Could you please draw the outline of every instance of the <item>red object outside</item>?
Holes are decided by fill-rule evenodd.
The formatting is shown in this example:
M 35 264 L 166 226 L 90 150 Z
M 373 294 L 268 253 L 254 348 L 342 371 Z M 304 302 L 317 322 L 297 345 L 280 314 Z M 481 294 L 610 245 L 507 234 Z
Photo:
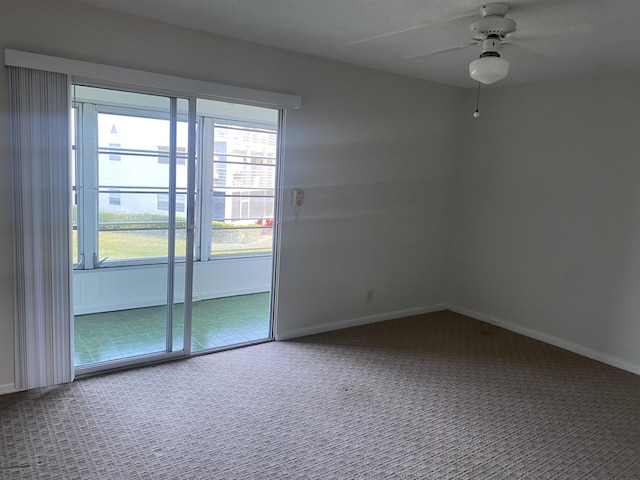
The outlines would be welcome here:
M 267 227 L 273 227 L 274 223 L 274 219 L 269 217 L 267 218 L 262 218 L 258 219 L 256 223 L 259 225 Z

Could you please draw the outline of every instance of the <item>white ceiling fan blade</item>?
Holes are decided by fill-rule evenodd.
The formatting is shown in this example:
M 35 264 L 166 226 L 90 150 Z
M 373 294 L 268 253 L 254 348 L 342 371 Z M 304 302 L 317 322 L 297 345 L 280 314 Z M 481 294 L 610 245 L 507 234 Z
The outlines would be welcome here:
M 436 19 L 432 21 L 427 21 L 402 29 L 382 34 L 359 39 L 337 46 L 339 48 L 349 47 L 387 38 L 393 36 L 400 35 L 426 28 L 443 28 L 445 25 L 452 24 L 452 28 L 461 28 L 463 32 L 466 26 L 467 28 L 471 21 L 479 17 L 477 12 L 472 13 L 466 13 L 457 15 L 441 20 Z
M 454 46 L 438 50 L 422 54 L 408 56 L 404 57 L 411 60 L 420 61 L 436 56 L 454 51 L 463 49 L 475 46 L 479 44 L 479 42 L 471 42 L 466 44 Z
M 539 49 L 531 47 L 527 42 L 523 42 L 517 41 L 512 43 L 507 41 L 502 43 L 501 52 L 499 53 L 509 60 L 511 60 L 520 56 L 525 55 L 531 57 L 535 57 L 541 59 L 547 59 L 547 56 L 540 52 Z
M 598 33 L 596 29 L 592 24 L 581 20 L 573 19 L 563 19 L 560 21 L 557 20 L 550 23 L 538 25 L 523 24 L 512 36 L 517 40 L 528 38 L 545 38 L 572 35 L 585 35 Z

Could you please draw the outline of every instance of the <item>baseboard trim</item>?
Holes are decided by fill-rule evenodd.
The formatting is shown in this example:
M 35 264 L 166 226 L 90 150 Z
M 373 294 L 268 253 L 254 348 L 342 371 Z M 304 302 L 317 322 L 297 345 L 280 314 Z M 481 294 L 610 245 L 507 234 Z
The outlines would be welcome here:
M 520 326 L 516 324 L 478 312 L 454 305 L 447 305 L 446 308 L 452 311 L 505 329 L 543 342 L 583 356 L 635 374 L 640 375 L 640 366 L 631 363 L 623 360 L 563 339 L 535 330 Z
M 347 328 L 401 318 L 444 310 L 449 307 L 444 304 L 435 304 L 432 305 L 378 314 L 335 322 L 296 329 L 284 332 L 276 333 L 275 338 L 278 341 L 287 340 L 309 335 Z
M 13 383 L 7 383 L 5 384 L 0 384 L 0 395 L 2 395 L 16 392 L 15 384 Z

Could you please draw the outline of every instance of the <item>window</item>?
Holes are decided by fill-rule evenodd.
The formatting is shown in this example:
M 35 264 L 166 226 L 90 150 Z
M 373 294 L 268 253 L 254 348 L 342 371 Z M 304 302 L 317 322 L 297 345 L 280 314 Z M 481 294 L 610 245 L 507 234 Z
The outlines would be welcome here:
M 109 154 L 109 160 L 112 161 L 120 161 L 121 157 L 119 153 L 116 153 L 120 150 L 121 145 L 117 143 L 110 143 L 108 144 L 109 148 L 108 150 Z M 113 133 L 114 129 L 112 129 Z
M 273 130 L 244 126 L 224 124 L 214 124 L 214 149 L 212 187 L 213 198 L 211 255 L 248 254 L 268 253 L 271 249 L 272 241 L 277 153 L 277 131 Z
M 168 211 L 169 209 L 169 195 L 167 194 L 157 194 L 157 209 L 161 211 Z
M 73 108 L 75 135 L 94 131 L 98 136 L 74 142 L 73 152 L 75 160 L 74 177 L 74 256 L 77 268 L 88 269 L 115 265 L 165 262 L 167 258 L 170 218 L 169 120 L 169 99 L 163 96 L 76 85 Z M 197 136 L 195 207 L 196 220 L 194 258 L 200 262 L 228 256 L 266 255 L 272 252 L 277 146 L 278 110 L 241 106 L 233 109 L 232 113 L 243 112 L 246 118 L 229 119 L 229 104 L 207 100 L 197 100 Z M 184 258 L 186 246 L 188 137 L 186 117 L 187 101 L 178 99 L 177 116 L 175 181 L 175 258 Z M 216 115 L 223 111 L 224 121 Z
M 166 146 L 157 146 L 158 151 L 162 152 L 157 159 L 158 164 L 169 164 L 169 147 L 165 145 Z M 186 148 L 182 147 L 177 147 L 176 150 L 177 155 L 176 156 L 176 161 L 177 165 L 185 165 L 187 157 L 186 152 Z
M 120 193 L 116 193 L 110 192 L 109 195 L 108 202 L 110 206 L 120 206 L 121 204 L 121 197 Z
M 157 210 L 157 194 L 169 194 L 170 185 L 168 168 L 159 168 L 155 159 L 162 154 L 156 147 L 169 137 L 169 97 L 76 85 L 73 105 L 77 120 L 76 136 L 85 132 L 92 136 L 75 141 L 76 166 L 74 170 L 77 204 L 74 209 L 77 219 L 74 254 L 78 268 L 89 269 L 126 263 L 146 263 L 165 262 L 168 256 L 169 236 L 169 208 L 161 212 Z M 177 142 L 186 152 L 187 140 L 187 122 L 177 121 Z M 186 172 L 180 172 L 176 179 L 176 186 L 186 192 Z M 182 237 L 176 240 L 176 255 L 185 255 L 186 241 Z M 181 212 L 176 212 L 176 225 L 184 221 L 184 206 Z
M 157 206 L 157 210 L 162 211 L 169 211 L 169 194 L 157 194 L 157 198 L 156 200 Z M 176 197 L 176 212 L 181 213 L 186 213 L 186 195 L 178 194 Z

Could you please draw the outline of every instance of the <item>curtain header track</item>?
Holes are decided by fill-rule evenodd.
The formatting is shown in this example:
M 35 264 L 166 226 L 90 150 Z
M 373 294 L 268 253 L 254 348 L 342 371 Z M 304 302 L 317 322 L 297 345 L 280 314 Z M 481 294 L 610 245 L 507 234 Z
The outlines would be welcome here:
M 150 72 L 93 63 L 9 49 L 5 49 L 5 66 L 13 66 L 66 74 L 77 77 L 106 81 L 170 91 L 187 96 L 198 96 L 211 97 L 243 103 L 249 102 L 253 104 L 278 108 L 290 108 L 297 109 L 301 108 L 302 102 L 301 97 L 293 95 L 234 86 Z

